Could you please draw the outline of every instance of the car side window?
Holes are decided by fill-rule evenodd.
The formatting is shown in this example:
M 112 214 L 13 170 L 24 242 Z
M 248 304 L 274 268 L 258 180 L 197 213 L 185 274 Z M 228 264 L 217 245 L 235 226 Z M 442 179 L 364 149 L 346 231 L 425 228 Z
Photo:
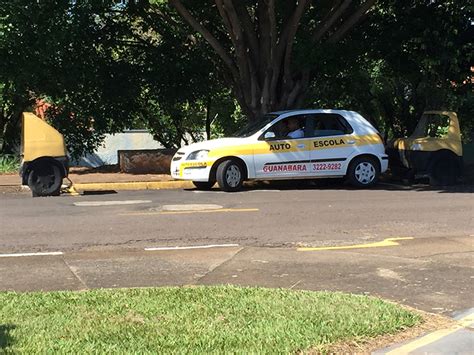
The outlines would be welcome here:
M 312 115 L 311 119 L 311 123 L 312 129 L 308 133 L 308 137 L 316 137 L 335 136 L 349 134 L 353 132 L 352 128 L 349 124 L 342 116 L 338 114 L 326 113 L 320 113 Z
M 428 115 L 429 118 L 427 122 L 426 129 L 426 137 L 441 138 L 447 136 L 449 130 L 450 120 L 448 116 L 442 115 Z
M 262 137 L 268 136 L 267 132 L 268 133 L 273 133 L 275 137 L 267 138 L 265 140 L 275 140 L 292 139 L 303 138 L 306 122 L 306 115 L 295 115 L 283 119 L 279 121 L 273 125 L 266 131 Z

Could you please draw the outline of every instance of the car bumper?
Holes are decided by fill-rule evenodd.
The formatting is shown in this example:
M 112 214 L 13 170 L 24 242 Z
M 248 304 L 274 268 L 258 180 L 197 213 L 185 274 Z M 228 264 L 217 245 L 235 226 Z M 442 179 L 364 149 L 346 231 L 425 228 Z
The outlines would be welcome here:
M 383 156 L 380 158 L 381 166 L 381 173 L 385 173 L 388 170 L 389 160 L 388 156 Z
M 172 178 L 182 180 L 189 180 L 194 181 L 205 182 L 209 181 L 210 172 L 213 165 L 207 162 L 183 161 L 172 161 L 171 166 L 171 174 Z

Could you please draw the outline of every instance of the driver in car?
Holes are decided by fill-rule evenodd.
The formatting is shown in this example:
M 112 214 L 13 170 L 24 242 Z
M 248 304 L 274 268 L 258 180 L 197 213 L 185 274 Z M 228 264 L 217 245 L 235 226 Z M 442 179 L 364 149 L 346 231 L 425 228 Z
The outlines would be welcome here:
M 287 137 L 294 138 L 303 138 L 304 136 L 304 131 L 300 126 L 300 122 L 298 118 L 294 117 L 290 117 L 287 122 L 288 131 L 287 136 Z

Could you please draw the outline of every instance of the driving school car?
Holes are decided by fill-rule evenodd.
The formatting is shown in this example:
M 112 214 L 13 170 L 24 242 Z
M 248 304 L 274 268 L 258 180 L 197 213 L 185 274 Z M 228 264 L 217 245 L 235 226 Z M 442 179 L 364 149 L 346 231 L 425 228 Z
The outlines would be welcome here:
M 223 191 L 238 191 L 245 180 L 274 180 L 316 178 L 346 177 L 353 186 L 360 187 L 369 187 L 376 183 L 380 174 L 386 171 L 388 166 L 388 157 L 385 153 L 383 141 L 378 131 L 364 118 L 356 112 L 340 110 L 295 110 L 267 114 L 238 132 L 235 137 L 218 139 L 191 144 L 178 150 L 171 162 L 171 174 L 174 179 L 191 180 L 198 189 L 210 189 L 216 182 Z M 288 121 L 296 119 L 301 138 L 290 138 L 289 126 Z

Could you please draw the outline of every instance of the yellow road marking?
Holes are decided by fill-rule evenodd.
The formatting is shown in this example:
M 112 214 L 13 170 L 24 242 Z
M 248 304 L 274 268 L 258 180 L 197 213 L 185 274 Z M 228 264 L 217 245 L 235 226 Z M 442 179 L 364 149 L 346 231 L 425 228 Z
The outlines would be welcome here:
M 383 247 L 396 246 L 401 245 L 396 241 L 403 240 L 411 240 L 415 238 L 411 237 L 400 237 L 398 238 L 389 238 L 382 241 L 378 242 L 363 244 L 343 246 L 323 247 L 312 247 L 298 248 L 297 251 L 311 251 L 332 250 L 358 249 L 361 248 L 372 248 Z
M 202 213 L 206 213 L 229 212 L 256 212 L 260 210 L 257 208 L 246 208 L 238 209 L 228 208 L 226 209 L 203 210 L 199 211 L 199 210 L 190 211 L 192 210 L 186 211 L 171 211 L 149 212 L 138 212 L 124 213 L 118 215 L 125 216 L 137 216 L 158 215 L 181 214 Z
M 407 354 L 412 351 L 437 341 L 457 331 L 465 328 L 471 326 L 474 322 L 474 311 L 468 315 L 456 321 L 456 324 L 455 324 L 449 328 L 443 329 L 430 333 L 407 344 L 386 353 L 386 355 L 396 355 Z

